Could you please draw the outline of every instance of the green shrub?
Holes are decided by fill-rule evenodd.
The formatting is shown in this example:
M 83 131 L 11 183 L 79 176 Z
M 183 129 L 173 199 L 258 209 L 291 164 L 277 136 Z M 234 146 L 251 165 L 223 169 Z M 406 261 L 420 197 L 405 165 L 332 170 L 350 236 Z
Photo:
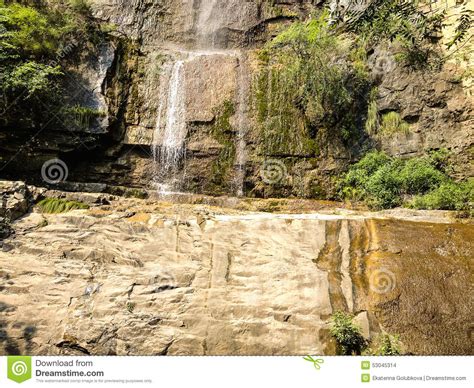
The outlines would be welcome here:
M 359 173 L 364 174 L 364 179 L 370 175 L 374 173 L 381 167 L 386 165 L 392 161 L 392 158 L 391 158 L 383 152 L 371 151 L 364 156 L 357 164 L 353 166 L 354 168 L 350 171 L 359 171 Z
M 402 346 L 398 335 L 381 334 L 372 341 L 371 346 L 363 355 L 378 356 L 397 356 L 402 354 L 401 346 Z
M 70 5 L 73 10 L 84 15 L 90 15 L 91 9 L 90 4 L 88 0 L 69 0 Z
M 48 124 L 52 126 L 65 123 L 70 119 L 74 120 L 75 114 L 71 117 L 63 117 L 61 107 L 66 97 L 64 79 L 65 69 L 62 65 L 78 52 L 78 47 L 93 51 L 97 45 L 93 44 L 98 34 L 102 34 L 98 26 L 87 10 L 86 2 L 81 0 L 49 2 L 35 1 L 6 1 L 0 0 L 0 110 L 5 112 L 0 117 L 0 125 L 15 128 L 30 128 L 33 124 L 39 127 Z M 67 44 L 63 53 L 63 46 Z
M 402 203 L 401 195 L 400 178 L 398 174 L 398 167 L 396 161 L 391 162 L 382 166 L 370 176 L 368 178 L 364 185 L 364 188 L 367 202 L 371 208 L 378 209 L 392 208 L 401 205 Z
M 337 353 L 341 355 L 356 355 L 385 356 L 396 356 L 402 354 L 402 344 L 398 335 L 382 334 L 369 342 L 362 336 L 361 329 L 358 325 L 353 322 L 354 317 L 352 315 L 339 311 L 332 315 L 330 333 L 337 343 Z
M 3 88 L 5 92 L 25 94 L 24 99 L 30 99 L 34 97 L 41 97 L 50 93 L 58 87 L 55 81 L 58 77 L 64 75 L 59 67 L 54 67 L 38 63 L 34 61 L 27 61 L 15 67 L 10 71 L 9 76 L 4 79 Z
M 366 341 L 362 335 L 360 327 L 353 322 L 353 316 L 340 311 L 333 314 L 331 318 L 331 324 L 330 333 L 335 339 L 338 345 L 338 353 L 342 353 L 344 355 L 354 355 L 352 354 L 360 355 L 367 345 Z
M 355 200 L 361 200 L 366 199 L 369 195 L 366 185 L 370 177 L 376 173 L 381 167 L 389 165 L 391 163 L 392 159 L 382 152 L 373 151 L 366 154 L 366 156 L 357 163 L 353 165 L 343 179 L 341 189 L 343 197 Z
M 396 356 L 401 354 L 401 346 L 399 336 L 393 336 L 386 334 L 382 336 L 379 347 L 376 351 L 376 355 L 385 356 Z
M 33 97 L 38 98 L 44 103 L 55 100 L 58 90 L 58 82 L 62 72 L 59 67 L 48 64 L 47 60 L 54 55 L 59 46 L 60 37 L 70 29 L 66 22 L 55 20 L 51 14 L 41 11 L 37 8 L 18 4 L 18 2 L 8 2 L 0 1 L 0 28 L 3 32 L 0 41 L 0 107 L 7 112 L 1 121 L 8 120 L 7 115 L 13 121 L 18 121 L 24 119 L 24 111 L 31 117 L 35 107 L 32 102 Z M 41 112 L 45 108 L 37 106 L 37 111 Z M 15 111 L 17 107 L 21 107 L 19 111 Z
M 327 41 L 320 42 L 321 37 L 327 38 L 328 26 L 326 19 L 327 15 L 322 15 L 321 17 L 313 19 L 306 22 L 297 22 L 292 24 L 271 41 L 268 46 L 269 48 L 288 47 L 294 51 L 295 55 L 300 56 L 311 56 L 310 50 L 311 46 L 318 44 L 325 46 L 331 43 Z
M 454 183 L 445 172 L 450 169 L 447 160 L 447 153 L 444 149 L 424 156 L 406 160 L 390 157 L 382 152 L 374 151 L 369 153 L 357 163 L 352 166 L 342 179 L 339 189 L 342 198 L 365 201 L 371 208 L 376 209 L 392 208 L 401 205 L 405 202 L 409 207 L 423 209 L 468 210 L 472 209 L 473 203 L 473 185 L 472 180 L 464 183 Z M 413 200 L 406 202 L 409 198 L 414 196 Z
M 372 0 L 361 11 L 349 12 L 348 18 L 345 22 L 345 29 L 358 34 L 360 40 L 367 42 L 368 46 L 375 46 L 384 41 L 398 41 L 403 50 L 398 57 L 403 60 L 406 65 L 416 68 L 430 67 L 432 61 L 436 65 L 439 58 L 437 51 L 432 48 L 431 41 L 434 33 L 441 30 L 445 12 L 431 14 L 423 11 L 419 6 L 417 1 L 395 0 Z
M 418 209 L 432 209 L 467 211 L 474 209 L 474 179 L 470 179 L 469 181 L 460 183 L 452 182 L 446 182 L 442 184 L 437 188 L 430 192 L 424 195 L 416 196 L 407 206 Z
M 420 46 L 416 45 L 409 41 L 404 41 L 402 44 L 403 50 L 399 53 L 395 55 L 395 58 L 398 62 L 403 64 L 410 68 L 418 70 L 427 70 L 425 69 L 439 70 L 443 59 L 439 51 L 434 49 L 430 46 L 425 44 Z
M 398 174 L 400 179 L 401 187 L 403 192 L 410 195 L 427 192 L 436 188 L 447 179 L 446 175 L 442 172 L 436 169 L 428 158 L 412 158 L 404 163 Z
M 431 164 L 438 170 L 447 173 L 451 172 L 452 169 L 449 163 L 450 153 L 447 149 L 443 148 L 440 149 L 431 151 L 427 154 Z
M 54 18 L 52 14 L 45 13 L 34 7 L 24 6 L 14 2 L 6 6 L 3 2 L 0 5 L 0 24 L 7 32 L 0 43 L 0 48 L 4 54 L 7 52 L 11 55 L 17 54 L 24 56 L 36 56 L 53 55 L 59 46 L 61 36 L 65 33 L 70 31 L 72 27 L 64 19 Z
M 80 202 L 72 201 L 68 201 L 63 199 L 53 198 L 46 198 L 38 203 L 38 206 L 43 213 L 55 214 L 68 212 L 73 210 L 84 209 L 88 209 L 89 207 L 88 205 Z

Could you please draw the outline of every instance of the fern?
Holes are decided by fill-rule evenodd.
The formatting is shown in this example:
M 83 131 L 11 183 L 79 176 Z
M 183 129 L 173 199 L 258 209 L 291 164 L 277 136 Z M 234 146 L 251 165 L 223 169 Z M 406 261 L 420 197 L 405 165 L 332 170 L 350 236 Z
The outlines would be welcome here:
M 472 10 L 464 10 L 458 20 L 458 24 L 455 30 L 455 35 L 451 41 L 446 45 L 449 50 L 452 46 L 457 45 L 466 39 L 468 31 L 470 31 L 472 23 L 471 15 L 473 15 L 474 13 Z
M 440 63 L 438 54 L 430 43 L 436 33 L 442 29 L 445 16 L 445 11 L 432 14 L 424 13 L 416 1 L 410 0 L 371 0 L 367 5 L 357 11 L 348 12 L 346 19 L 340 28 L 346 31 L 356 34 L 371 47 L 375 46 L 384 41 L 398 41 L 403 49 L 399 57 L 404 60 L 405 65 L 411 68 L 418 69 L 426 67 L 436 68 Z M 356 4 L 361 4 L 356 0 Z
M 370 37 L 374 44 L 383 39 L 388 39 L 392 41 L 400 38 L 413 44 L 419 44 L 424 40 L 431 36 L 433 32 L 441 28 L 444 17 L 444 12 L 430 16 L 421 11 L 415 1 L 403 0 L 372 0 L 365 9 L 353 12 L 349 12 L 345 27 L 347 31 L 365 35 Z

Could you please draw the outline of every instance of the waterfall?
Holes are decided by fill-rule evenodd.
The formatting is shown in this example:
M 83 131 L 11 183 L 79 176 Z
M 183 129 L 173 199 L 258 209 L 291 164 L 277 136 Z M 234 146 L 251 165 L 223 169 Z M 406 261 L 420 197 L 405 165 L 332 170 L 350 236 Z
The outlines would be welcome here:
M 246 55 L 243 52 L 239 57 L 239 64 L 237 80 L 237 103 L 236 122 L 237 128 L 236 145 L 235 174 L 234 180 L 235 192 L 237 196 L 244 196 L 244 190 L 245 168 L 247 159 L 246 150 L 246 136 L 248 128 L 248 107 L 249 85 L 249 76 L 246 64 Z
M 219 30 L 224 24 L 223 18 L 229 15 L 229 10 L 222 9 L 222 0 L 200 0 L 198 9 L 195 9 L 195 22 L 194 29 L 196 37 L 194 50 L 188 51 L 179 51 L 180 58 L 186 55 L 185 61 L 178 60 L 165 68 L 161 75 L 160 84 L 160 97 L 153 143 L 153 153 L 155 164 L 154 180 L 159 191 L 164 194 L 181 190 L 184 176 L 185 142 L 187 136 L 185 62 L 191 63 L 195 58 L 204 55 L 211 55 L 236 56 L 236 50 L 218 49 L 216 42 Z M 238 73 L 236 77 L 235 105 L 236 111 L 233 125 L 236 130 L 235 145 L 236 152 L 233 177 L 231 184 L 233 193 L 238 196 L 242 196 L 246 161 L 246 143 L 245 139 L 248 127 L 248 110 L 249 76 L 246 61 L 246 53 L 242 50 L 238 57 Z
M 170 71 L 166 72 L 161 80 L 160 105 L 158 111 L 157 120 L 153 143 L 153 153 L 156 167 L 155 180 L 161 192 L 171 191 L 179 189 L 179 166 L 185 154 L 185 140 L 187 132 L 186 121 L 186 112 L 185 79 L 184 62 L 180 60 L 175 62 Z M 169 78 L 168 82 L 165 78 Z
M 197 37 L 199 46 L 208 48 L 209 47 L 214 48 L 216 44 L 215 40 L 217 31 L 220 26 L 219 20 L 216 16 L 215 9 L 217 8 L 218 0 L 201 0 L 198 15 L 196 27 Z
M 238 196 L 243 196 L 244 192 L 243 188 L 245 175 L 246 155 L 246 143 L 245 138 L 248 126 L 248 111 L 249 77 L 246 64 L 246 55 L 242 50 L 238 60 L 237 88 L 236 93 L 236 112 L 235 123 L 237 131 L 235 140 L 236 156 L 234 166 L 234 176 L 232 184 L 234 194 Z M 197 42 L 199 47 L 215 49 L 218 30 L 222 25 L 222 17 L 227 14 L 225 9 L 218 9 L 218 0 L 201 0 L 196 24 Z M 233 52 L 228 55 L 234 55 Z

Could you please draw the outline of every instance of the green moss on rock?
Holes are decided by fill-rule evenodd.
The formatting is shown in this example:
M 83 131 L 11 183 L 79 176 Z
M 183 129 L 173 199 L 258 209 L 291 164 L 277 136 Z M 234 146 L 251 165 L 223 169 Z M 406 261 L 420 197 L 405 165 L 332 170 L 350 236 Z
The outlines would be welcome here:
M 222 191 L 228 183 L 229 184 L 233 166 L 235 165 L 236 150 L 234 137 L 235 131 L 231 124 L 230 119 L 235 113 L 235 107 L 233 103 L 227 100 L 221 107 L 216 110 L 216 118 L 210 130 L 210 134 L 222 147 L 222 148 L 218 156 L 213 163 L 211 169 L 211 177 L 210 182 L 213 191 Z
M 347 142 L 359 136 L 364 123 L 359 111 L 367 109 L 367 101 L 370 90 L 370 84 L 365 64 L 366 57 L 357 50 L 357 55 L 350 51 L 350 42 L 338 37 L 327 23 L 327 16 L 324 12 L 320 17 L 304 22 L 296 22 L 281 33 L 262 50 L 258 56 L 260 60 L 260 68 L 254 85 L 252 98 L 258 133 L 260 152 L 265 155 L 314 157 L 319 154 L 317 135 L 320 130 L 328 131 Z
M 73 210 L 84 209 L 88 209 L 89 205 L 80 202 L 74 201 L 68 201 L 64 199 L 54 198 L 46 198 L 41 201 L 38 204 L 39 209 L 44 213 L 56 214 L 68 212 Z

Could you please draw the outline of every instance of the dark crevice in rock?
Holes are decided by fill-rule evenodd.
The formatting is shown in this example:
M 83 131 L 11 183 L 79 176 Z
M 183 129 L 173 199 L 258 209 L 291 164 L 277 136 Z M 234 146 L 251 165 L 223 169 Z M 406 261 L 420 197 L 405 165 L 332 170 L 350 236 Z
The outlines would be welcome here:
M 63 341 L 57 344 L 56 343 L 56 347 L 63 349 L 69 349 L 74 350 L 87 355 L 91 355 L 90 351 L 87 349 L 81 346 L 76 343 L 69 341 Z
M 232 253 L 227 253 L 227 264 L 225 278 L 226 282 L 228 283 L 230 279 L 230 275 L 233 258 L 233 257 Z
M 162 351 L 157 354 L 159 356 L 167 356 L 170 348 L 173 344 L 175 342 L 174 340 L 172 341 L 168 344 L 166 346 Z
M 313 260 L 319 269 L 327 272 L 329 284 L 329 294 L 331 305 L 333 311 L 347 311 L 348 309 L 347 302 L 343 293 L 341 284 L 342 280 L 341 266 L 342 260 L 342 250 L 339 242 L 339 238 L 341 227 L 341 221 L 328 221 L 326 224 L 326 243 L 315 260 Z

